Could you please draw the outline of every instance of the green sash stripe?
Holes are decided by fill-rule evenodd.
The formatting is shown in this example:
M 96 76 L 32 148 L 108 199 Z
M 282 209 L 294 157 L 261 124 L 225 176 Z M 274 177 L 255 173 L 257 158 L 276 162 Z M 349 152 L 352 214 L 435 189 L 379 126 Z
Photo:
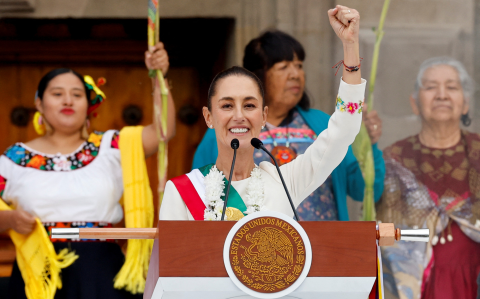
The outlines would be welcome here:
M 233 185 L 230 186 L 229 197 L 227 207 L 231 207 L 236 208 L 242 212 L 245 215 L 247 208 L 243 200 L 239 194 L 233 186 Z M 199 167 L 199 171 L 204 175 L 204 178 L 210 171 L 210 170 L 214 164 L 209 164 L 200 168 Z M 228 185 L 228 180 L 224 177 L 224 188 L 226 189 L 227 183 Z M 225 201 L 225 195 L 220 198 L 224 201 Z

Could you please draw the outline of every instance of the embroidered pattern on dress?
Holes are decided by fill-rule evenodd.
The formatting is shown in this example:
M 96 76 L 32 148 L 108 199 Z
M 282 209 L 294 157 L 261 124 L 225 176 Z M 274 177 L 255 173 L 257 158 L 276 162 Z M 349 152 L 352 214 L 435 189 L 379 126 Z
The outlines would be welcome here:
M 111 144 L 111 148 L 119 149 L 119 133 L 120 132 L 116 131 L 115 132 L 113 135 Z
M 359 103 L 355 103 L 349 102 L 345 104 L 345 103 L 341 98 L 337 96 L 336 103 L 336 107 L 339 111 L 344 112 L 346 111 L 347 112 L 353 115 L 357 110 L 359 114 L 360 113 L 363 111 L 363 106 L 364 102 L 362 101 L 357 102 Z
M 113 239 L 57 239 L 51 239 L 51 229 L 54 228 L 111 228 L 113 227 L 112 223 L 102 222 L 86 222 L 78 221 L 76 222 L 48 222 L 42 223 L 50 239 L 53 243 L 68 242 L 117 242 Z
M 3 196 L 6 186 L 6 181 L 7 181 L 4 177 L 0 175 L 0 197 L 4 197 Z
M 288 128 L 288 139 L 287 136 L 287 129 L 284 127 L 279 127 L 266 131 L 266 130 L 261 132 L 259 138 L 263 143 L 272 143 L 271 135 L 278 143 L 285 143 L 287 139 L 292 143 L 295 142 L 308 142 L 312 143 L 316 140 L 317 136 L 314 131 L 310 129 L 296 128 Z
M 104 132 L 95 132 L 90 134 L 88 139 L 78 151 L 68 155 L 46 155 L 34 152 L 23 147 L 22 144 L 18 143 L 10 147 L 5 151 L 4 155 L 17 164 L 24 167 L 29 167 L 46 171 L 69 171 L 81 168 L 86 166 L 92 162 L 97 157 Z

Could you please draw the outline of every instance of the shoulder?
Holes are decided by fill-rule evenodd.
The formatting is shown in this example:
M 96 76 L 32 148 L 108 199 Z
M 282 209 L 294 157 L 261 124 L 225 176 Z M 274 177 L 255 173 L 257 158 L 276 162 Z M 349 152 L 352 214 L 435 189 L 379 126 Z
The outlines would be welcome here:
M 475 143 L 476 143 L 480 142 L 480 134 L 475 133 L 464 130 L 463 129 L 462 133 L 466 140 L 468 144 Z
M 116 149 L 119 149 L 118 140 L 119 142 L 119 131 L 117 130 L 109 130 L 105 132 L 97 131 L 95 131 L 90 134 L 88 139 L 87 141 L 99 148 L 105 135 L 106 137 L 107 135 L 108 141 L 105 141 L 108 143 L 108 147 Z
M 17 143 L 13 145 L 12 145 L 5 150 L 3 154 L 5 156 L 14 162 L 18 164 L 22 158 L 24 158 L 26 154 L 26 150 L 22 145 L 21 143 Z

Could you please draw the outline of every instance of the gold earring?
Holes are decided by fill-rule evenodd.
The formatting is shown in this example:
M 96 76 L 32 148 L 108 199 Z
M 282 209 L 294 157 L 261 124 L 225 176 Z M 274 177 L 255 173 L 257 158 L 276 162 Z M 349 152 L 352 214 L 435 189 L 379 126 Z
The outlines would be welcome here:
M 46 131 L 45 125 L 43 121 L 43 118 L 40 112 L 38 111 L 36 111 L 34 115 L 33 122 L 34 128 L 37 134 L 41 136 L 45 135 Z

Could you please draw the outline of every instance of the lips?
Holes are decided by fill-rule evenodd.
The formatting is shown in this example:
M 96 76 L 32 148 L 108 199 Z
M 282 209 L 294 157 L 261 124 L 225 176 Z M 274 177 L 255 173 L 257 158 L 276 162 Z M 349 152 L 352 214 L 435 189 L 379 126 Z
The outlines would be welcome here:
M 70 108 L 65 108 L 61 110 L 61 113 L 68 115 L 70 115 L 76 112 L 72 109 Z
M 294 86 L 287 89 L 291 91 L 295 93 L 301 92 L 300 91 L 300 87 L 298 86 Z

